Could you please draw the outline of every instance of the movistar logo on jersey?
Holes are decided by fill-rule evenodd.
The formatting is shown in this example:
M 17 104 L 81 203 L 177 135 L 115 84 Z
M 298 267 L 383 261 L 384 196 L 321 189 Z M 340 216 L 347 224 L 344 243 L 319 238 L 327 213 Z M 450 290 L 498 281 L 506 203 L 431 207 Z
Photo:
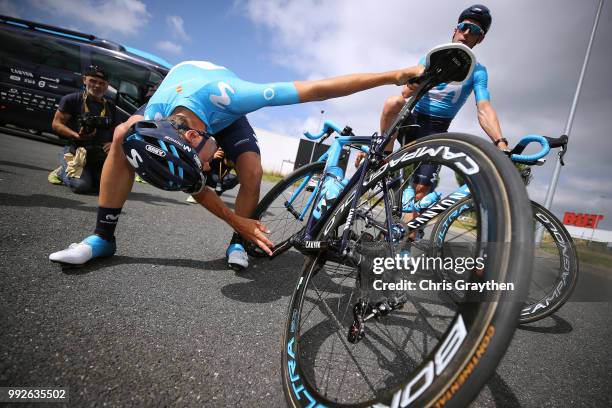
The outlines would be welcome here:
M 209 99 L 214 105 L 221 109 L 225 109 L 231 102 L 230 96 L 228 94 L 228 90 L 232 95 L 236 93 L 233 88 L 228 84 L 224 82 L 218 82 L 217 85 L 222 95 L 210 95 Z

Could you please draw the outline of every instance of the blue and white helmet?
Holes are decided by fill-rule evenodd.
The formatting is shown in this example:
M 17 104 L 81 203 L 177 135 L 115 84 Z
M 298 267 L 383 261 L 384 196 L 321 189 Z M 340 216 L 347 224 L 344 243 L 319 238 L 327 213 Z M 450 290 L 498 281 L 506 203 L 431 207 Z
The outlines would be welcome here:
M 202 170 L 202 164 L 196 149 L 188 145 L 178 134 L 179 127 L 171 120 L 150 120 L 138 122 L 131 126 L 125 138 L 122 146 L 127 159 L 141 178 L 150 184 L 161 189 L 171 191 L 183 191 L 190 194 L 198 193 L 205 187 L 206 175 Z

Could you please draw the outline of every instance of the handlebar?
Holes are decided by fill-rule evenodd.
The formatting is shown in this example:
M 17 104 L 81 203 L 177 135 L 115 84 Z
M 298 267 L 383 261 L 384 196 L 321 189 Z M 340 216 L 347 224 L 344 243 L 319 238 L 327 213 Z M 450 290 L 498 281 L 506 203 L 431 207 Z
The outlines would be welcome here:
M 303 133 L 305 137 L 312 141 L 317 140 L 321 138 L 325 135 L 330 136 L 334 131 L 341 135 L 342 129 L 338 125 L 331 121 L 327 120 L 324 123 L 322 130 L 318 133 L 314 135 L 307 131 Z
M 547 140 L 542 135 L 528 135 L 523 137 L 511 152 L 510 157 L 512 161 L 525 163 L 526 162 L 534 162 L 544 157 L 549 153 L 550 149 L 550 145 Z M 542 148 L 539 152 L 531 155 L 524 155 L 520 154 L 530 142 L 536 142 L 540 144 Z
M 558 138 L 552 138 L 535 134 L 533 135 L 528 135 L 522 138 L 519 142 L 509 153 L 512 161 L 529 164 L 537 163 L 541 159 L 549 153 L 551 148 L 561 148 L 559 155 L 561 164 L 564 165 L 563 158 L 567 150 L 568 136 L 564 135 Z M 529 143 L 536 142 L 540 144 L 542 148 L 539 152 L 531 155 L 523 155 L 521 154 Z
M 311 140 L 319 140 L 318 144 L 320 144 L 335 132 L 342 136 L 354 136 L 352 129 L 348 126 L 341 130 L 340 126 L 331 121 L 326 120 L 321 131 L 314 135 L 307 131 L 303 133 L 305 137 Z M 368 145 L 362 145 L 355 147 L 365 153 L 369 153 L 370 149 Z

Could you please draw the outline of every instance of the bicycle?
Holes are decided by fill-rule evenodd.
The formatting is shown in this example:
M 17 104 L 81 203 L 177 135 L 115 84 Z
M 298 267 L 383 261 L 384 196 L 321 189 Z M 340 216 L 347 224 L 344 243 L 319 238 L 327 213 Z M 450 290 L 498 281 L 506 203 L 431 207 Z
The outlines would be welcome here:
M 519 323 L 528 323 L 540 320 L 554 313 L 568 300 L 576 285 L 579 272 L 578 257 L 573 240 L 563 224 L 546 208 L 531 200 L 536 234 L 536 248 L 535 261 L 529 293 L 519 319 Z M 462 216 L 470 220 L 473 216 L 472 204 L 469 198 L 465 198 L 448 209 L 441 217 L 432 230 L 431 235 L 431 245 L 432 256 L 443 256 L 445 249 L 463 251 L 471 245 L 465 241 L 474 238 L 473 229 L 467 224 L 461 221 Z M 531 166 L 544 164 L 544 158 L 552 148 L 561 148 L 559 155 L 561 164 L 564 165 L 563 158 L 567 150 L 567 136 L 553 138 L 537 135 L 527 135 L 507 154 L 513 162 Z M 541 151 L 531 155 L 521 155 L 529 142 L 537 142 L 542 146 Z M 527 186 L 531 176 L 531 168 L 522 169 L 522 178 Z M 452 274 L 441 273 L 440 279 L 454 279 Z M 459 300 L 463 295 L 456 291 L 452 294 Z M 456 240 L 461 240 L 464 244 L 456 245 L 452 244 Z
M 469 48 L 458 43 L 437 48 L 428 53 L 426 70 L 415 93 L 406 103 L 389 129 L 381 135 L 367 136 L 344 135 L 336 137 L 327 154 L 327 164 L 320 162 L 299 169 L 280 183 L 262 201 L 254 213 L 274 230 L 274 218 L 283 213 L 275 225 L 287 224 L 291 218 L 296 221 L 294 230 L 273 247 L 274 257 L 293 247 L 307 256 L 290 302 L 282 345 L 282 383 L 287 400 L 292 406 L 385 405 L 391 406 L 468 405 L 494 371 L 510 342 L 528 285 L 533 253 L 533 224 L 523 216 L 531 211 L 524 185 L 514 167 L 497 148 L 479 138 L 463 134 L 431 135 L 384 158 L 384 148 L 409 115 L 420 97 L 438 83 L 460 81 L 471 75 L 475 59 Z M 395 198 L 395 190 L 409 169 L 422 162 L 434 162 L 457 173 L 466 180 L 466 188 L 475 203 L 478 253 L 485 259 L 484 266 L 470 276 L 470 282 L 495 281 L 514 285 L 515 291 L 493 290 L 474 295 L 462 303 L 392 290 L 376 292 L 371 289 L 373 255 L 399 256 L 408 234 L 431 219 L 414 226 L 402 222 L 401 204 Z M 344 145 L 368 151 L 367 157 L 350 180 L 339 180 L 329 164 L 335 160 Z M 343 184 L 336 197 L 327 196 L 327 184 Z M 305 186 L 318 171 L 321 181 L 310 193 Z M 294 194 L 283 193 L 287 189 L 295 189 Z M 319 136 L 331 133 L 329 128 Z M 459 200 L 448 201 L 449 206 Z

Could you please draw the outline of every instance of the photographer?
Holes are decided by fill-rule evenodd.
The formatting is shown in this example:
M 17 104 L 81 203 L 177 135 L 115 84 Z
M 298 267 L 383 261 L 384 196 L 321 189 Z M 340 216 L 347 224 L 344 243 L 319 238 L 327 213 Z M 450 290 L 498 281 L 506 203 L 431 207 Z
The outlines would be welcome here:
M 90 66 L 84 75 L 83 81 L 86 88 L 84 92 L 78 92 L 66 95 L 61 100 L 52 123 L 52 128 L 61 137 L 69 140 L 60 158 L 61 166 L 49 174 L 49 181 L 55 184 L 63 183 L 69 186 L 73 192 L 79 194 L 98 193 L 102 168 L 111 144 L 113 132 L 117 124 L 116 105 L 111 101 L 106 99 L 104 95 L 108 88 L 108 76 L 100 67 Z

